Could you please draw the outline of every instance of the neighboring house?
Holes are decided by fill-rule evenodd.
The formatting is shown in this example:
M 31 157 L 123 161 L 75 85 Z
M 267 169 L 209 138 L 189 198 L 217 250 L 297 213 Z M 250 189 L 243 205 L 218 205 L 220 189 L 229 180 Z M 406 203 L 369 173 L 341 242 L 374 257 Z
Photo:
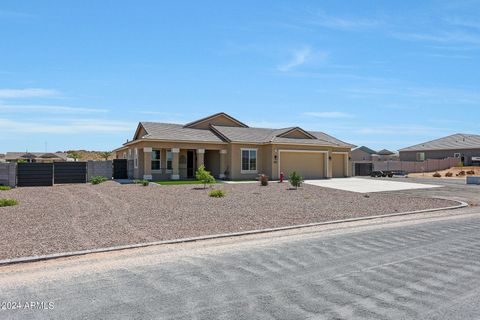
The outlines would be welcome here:
M 225 113 L 219 113 L 184 125 L 176 124 L 145 122 L 139 123 L 133 139 L 114 151 L 117 158 L 129 159 L 133 161 L 133 178 L 138 179 L 183 179 L 194 178 L 195 172 L 200 165 L 204 165 L 215 177 L 230 179 L 255 179 L 260 174 L 266 174 L 272 179 L 278 179 L 281 171 L 286 175 L 296 171 L 306 178 L 346 177 L 351 175 L 350 164 L 350 151 L 353 146 L 321 132 L 307 131 L 299 127 L 293 127 L 280 129 L 252 128 Z
M 423 161 L 429 159 L 444 159 L 450 157 L 458 158 L 458 160 L 466 165 L 480 165 L 480 135 L 458 133 L 453 135 L 415 145 L 399 150 L 400 154 L 400 160 L 405 161 Z
M 378 151 L 373 150 L 365 146 L 360 146 L 362 147 L 357 148 L 352 151 L 352 159 L 353 165 L 352 167 L 353 175 L 360 176 L 369 176 L 374 169 L 374 162 L 391 161 L 399 159 L 398 153 L 395 153 L 386 149 Z
M 384 150 L 381 150 L 372 155 L 372 160 L 375 161 L 390 161 L 399 160 L 399 154 L 386 149 L 382 149 Z
M 5 154 L 0 154 L 0 162 L 6 162 L 5 158 Z
M 34 152 L 7 152 L 4 159 L 8 162 L 16 162 L 20 161 L 31 162 L 56 162 L 69 161 L 67 153 L 62 153 L 58 152 L 56 153 Z

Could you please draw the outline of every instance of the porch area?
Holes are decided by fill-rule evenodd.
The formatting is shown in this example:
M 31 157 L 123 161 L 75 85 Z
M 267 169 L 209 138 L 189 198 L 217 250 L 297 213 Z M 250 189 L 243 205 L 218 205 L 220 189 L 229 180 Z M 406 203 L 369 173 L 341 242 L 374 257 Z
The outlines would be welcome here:
M 218 179 L 224 179 L 228 170 L 227 165 L 227 149 L 206 149 L 200 148 L 196 149 L 186 148 L 163 148 L 145 147 L 141 150 L 143 161 L 141 168 L 137 174 L 138 178 L 155 181 L 162 180 L 182 180 L 195 179 L 195 173 L 200 166 L 204 165 L 207 171 L 210 171 L 213 176 Z

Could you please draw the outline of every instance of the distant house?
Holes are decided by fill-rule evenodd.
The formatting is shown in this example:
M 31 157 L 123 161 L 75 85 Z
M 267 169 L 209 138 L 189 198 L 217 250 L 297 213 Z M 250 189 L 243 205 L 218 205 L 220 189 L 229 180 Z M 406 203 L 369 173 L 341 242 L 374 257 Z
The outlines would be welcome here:
M 67 153 L 63 153 L 59 152 L 55 153 L 35 152 L 7 152 L 5 156 L 5 162 L 27 162 L 31 163 L 54 162 L 71 161 Z
M 480 165 L 480 135 L 456 133 L 452 135 L 404 148 L 399 150 L 400 160 L 407 161 L 423 161 L 429 159 L 444 159 L 450 157 L 458 158 L 458 160 L 466 165 Z
M 389 150 L 385 149 L 378 151 L 376 151 L 365 146 L 360 146 L 362 147 L 357 148 L 352 151 L 352 155 L 353 169 L 354 175 L 361 176 L 366 176 L 370 175 L 373 169 L 373 162 L 387 161 L 398 160 L 399 158 L 398 153 L 393 152 Z
M 5 154 L 0 154 L 0 162 L 6 162 L 5 159 Z

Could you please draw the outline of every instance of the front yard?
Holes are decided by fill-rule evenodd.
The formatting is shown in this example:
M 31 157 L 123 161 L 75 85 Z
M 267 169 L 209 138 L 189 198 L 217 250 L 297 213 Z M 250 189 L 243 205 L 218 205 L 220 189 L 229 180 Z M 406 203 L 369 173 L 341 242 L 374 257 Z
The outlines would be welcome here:
M 289 190 L 289 184 L 272 182 L 266 188 L 255 184 L 218 184 L 214 187 L 226 190 L 226 198 L 211 198 L 201 185 L 151 185 L 147 187 L 139 185 L 123 185 L 110 181 L 101 184 L 57 185 L 53 187 L 39 187 L 19 188 L 1 192 L 1 197 L 18 199 L 19 205 L 12 207 L 0 207 L 2 230 L 0 234 L 0 259 L 37 255 L 180 238 L 301 224 L 381 214 L 450 206 L 457 203 L 446 200 L 403 196 L 390 193 L 375 193 L 367 195 L 307 185 L 298 190 Z

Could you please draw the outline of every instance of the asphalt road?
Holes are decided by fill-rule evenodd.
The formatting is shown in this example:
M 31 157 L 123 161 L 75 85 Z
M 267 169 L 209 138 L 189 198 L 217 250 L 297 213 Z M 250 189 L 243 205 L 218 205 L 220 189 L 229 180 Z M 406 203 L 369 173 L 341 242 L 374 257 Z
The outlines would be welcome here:
M 381 222 L 338 227 L 330 226 L 325 230 L 314 228 L 295 232 L 265 234 L 258 237 L 248 237 L 162 247 L 156 247 L 4 267 L 0 268 L 0 302 L 18 302 L 23 309 L 11 310 L 0 310 L 0 319 L 262 319 L 480 319 L 480 215 L 470 211 L 454 214 L 410 216 Z M 24 309 L 24 304 L 32 301 L 42 303 L 47 310 L 38 310 L 38 304 L 33 308 Z

